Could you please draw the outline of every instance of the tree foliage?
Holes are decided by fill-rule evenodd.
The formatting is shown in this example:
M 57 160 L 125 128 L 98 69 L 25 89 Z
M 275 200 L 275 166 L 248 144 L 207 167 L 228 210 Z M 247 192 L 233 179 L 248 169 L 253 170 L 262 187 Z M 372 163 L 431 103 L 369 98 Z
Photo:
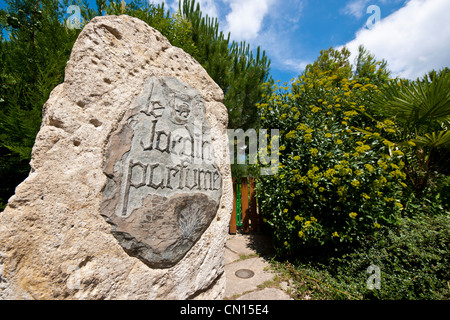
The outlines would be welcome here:
M 192 25 L 192 37 L 198 50 L 196 58 L 203 66 L 224 92 L 225 96 L 224 103 L 227 107 L 229 112 L 229 128 L 241 129 L 255 128 L 258 123 L 257 110 L 254 105 L 259 102 L 263 93 L 263 88 L 262 84 L 268 80 L 270 61 L 264 52 L 258 46 L 255 53 L 251 51 L 249 45 L 244 42 L 230 42 L 230 34 L 226 35 L 220 31 L 217 19 L 202 15 L 199 4 L 192 0 L 185 0 L 180 3 L 180 11 L 183 15 Z
M 79 30 L 69 30 L 62 25 L 63 13 L 58 0 L 7 0 L 8 10 L 1 12 L 0 29 L 8 31 L 9 40 L 2 39 L 0 46 L 0 176 L 2 183 L 0 189 L 0 207 L 12 193 L 16 185 L 25 178 L 29 170 L 29 161 L 33 144 L 41 122 L 41 110 L 51 91 L 54 87 L 63 81 L 65 65 L 74 42 L 79 34 Z
M 377 61 L 376 56 L 367 51 L 362 45 L 359 48 L 358 56 L 355 61 L 354 72 L 354 76 L 359 79 L 361 83 L 369 82 L 375 85 L 380 86 L 387 82 L 390 78 L 391 73 L 387 66 L 387 61 L 385 60 Z

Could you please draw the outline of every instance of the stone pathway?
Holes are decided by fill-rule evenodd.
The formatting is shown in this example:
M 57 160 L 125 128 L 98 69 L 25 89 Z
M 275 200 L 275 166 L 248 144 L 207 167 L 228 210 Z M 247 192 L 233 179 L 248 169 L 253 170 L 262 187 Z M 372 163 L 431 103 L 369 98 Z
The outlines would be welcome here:
M 279 281 L 279 277 L 271 270 L 268 260 L 273 254 L 273 250 L 270 243 L 270 239 L 263 235 L 249 235 L 237 234 L 235 235 L 229 235 L 226 246 L 225 263 L 226 282 L 225 299 L 232 300 L 293 300 L 287 293 L 289 290 L 288 283 Z

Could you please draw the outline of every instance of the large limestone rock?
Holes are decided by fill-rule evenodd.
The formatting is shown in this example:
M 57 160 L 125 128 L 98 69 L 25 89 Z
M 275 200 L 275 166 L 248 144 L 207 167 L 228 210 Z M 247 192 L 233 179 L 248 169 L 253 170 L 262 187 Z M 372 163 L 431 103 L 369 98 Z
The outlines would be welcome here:
M 224 270 L 224 248 L 232 205 L 232 188 L 228 154 L 227 111 L 222 103 L 223 93 L 198 63 L 181 49 L 174 47 L 157 31 L 138 19 L 125 16 L 96 17 L 83 30 L 74 46 L 66 71 L 64 83 L 55 88 L 43 109 L 43 122 L 33 150 L 30 175 L 17 189 L 0 218 L 0 299 L 219 299 L 223 297 L 225 281 Z

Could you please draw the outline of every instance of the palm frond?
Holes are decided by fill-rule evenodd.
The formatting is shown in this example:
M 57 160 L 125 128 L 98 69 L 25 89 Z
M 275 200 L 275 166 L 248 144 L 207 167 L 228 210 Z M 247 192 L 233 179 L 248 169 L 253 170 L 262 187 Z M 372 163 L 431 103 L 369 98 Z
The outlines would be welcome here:
M 450 120 L 450 73 L 443 72 L 433 77 L 432 81 L 418 80 L 414 81 L 406 80 L 393 80 L 383 87 L 379 94 L 375 95 L 373 101 L 379 111 L 388 116 L 394 117 L 398 120 L 417 126 L 434 122 L 441 122 Z
M 420 146 L 432 147 L 437 148 L 445 148 L 450 147 L 450 131 L 439 131 L 441 132 L 436 132 L 428 133 L 423 136 L 419 136 L 412 140 L 415 143 Z

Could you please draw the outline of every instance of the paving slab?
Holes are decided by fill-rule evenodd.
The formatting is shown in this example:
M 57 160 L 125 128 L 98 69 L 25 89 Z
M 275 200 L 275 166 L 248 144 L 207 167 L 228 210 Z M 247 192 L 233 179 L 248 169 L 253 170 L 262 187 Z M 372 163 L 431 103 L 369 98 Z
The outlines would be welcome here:
M 250 292 L 250 293 L 245 294 L 238 298 L 237 300 L 295 300 L 292 298 L 286 293 L 282 290 L 274 288 L 263 288 L 265 289 Z
M 258 286 L 262 285 L 267 281 L 272 281 L 277 274 L 270 269 L 270 264 L 267 260 L 273 255 L 274 251 L 270 240 L 267 236 L 260 234 L 237 234 L 235 235 L 229 235 L 226 245 L 225 256 L 225 270 L 226 280 L 225 299 L 252 300 L 293 300 L 288 294 L 280 288 L 274 288 L 268 287 L 261 290 Z M 241 276 L 249 276 L 249 278 L 242 278 L 236 275 L 239 270 L 243 271 Z M 288 288 L 287 282 L 284 287 Z
M 257 254 L 263 256 L 272 254 L 274 252 L 273 248 L 271 244 L 270 238 L 264 235 L 255 235 L 238 234 L 234 235 L 230 235 L 228 239 L 226 244 L 226 248 L 240 255 L 246 255 Z
M 226 282 L 225 297 L 230 298 L 235 295 L 242 294 L 249 291 L 257 290 L 259 285 L 263 284 L 264 282 L 273 280 L 275 274 L 269 271 L 270 264 L 264 259 L 259 257 L 255 257 L 228 264 L 225 266 Z M 254 272 L 254 276 L 250 278 L 246 279 L 239 278 L 235 273 L 242 269 L 246 269 Z
M 225 263 L 226 265 L 230 263 L 234 262 L 240 259 L 240 255 L 237 253 L 227 248 L 225 250 Z

